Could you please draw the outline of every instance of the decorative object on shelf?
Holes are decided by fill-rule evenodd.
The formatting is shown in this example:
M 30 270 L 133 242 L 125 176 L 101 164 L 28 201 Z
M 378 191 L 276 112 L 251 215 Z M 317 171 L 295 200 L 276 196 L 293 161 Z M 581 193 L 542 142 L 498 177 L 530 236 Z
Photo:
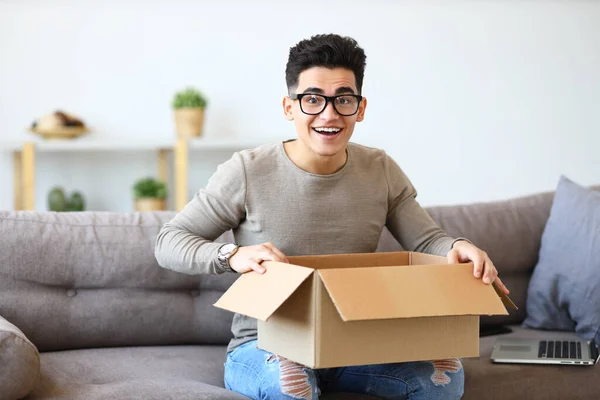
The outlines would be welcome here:
M 183 91 L 177 93 L 174 98 L 173 105 L 175 117 L 175 123 L 178 137 L 183 138 L 198 137 L 202 134 L 204 121 L 204 111 L 207 105 L 207 101 L 200 91 L 190 87 Z
M 48 194 L 48 210 L 56 212 L 62 212 L 85 211 L 85 200 L 82 194 L 77 191 L 71 192 L 68 198 L 64 190 L 60 187 L 53 187 Z
M 168 193 L 168 191 L 165 183 L 160 180 L 150 177 L 146 178 L 143 178 L 136 181 L 133 187 L 134 200 L 135 211 L 151 211 L 166 210 L 166 200 Z
M 58 110 L 53 113 L 43 116 L 36 121 L 33 122 L 30 131 L 39 135 L 46 139 L 73 139 L 89 131 L 88 130 L 84 123 L 76 117 L 70 114 Z

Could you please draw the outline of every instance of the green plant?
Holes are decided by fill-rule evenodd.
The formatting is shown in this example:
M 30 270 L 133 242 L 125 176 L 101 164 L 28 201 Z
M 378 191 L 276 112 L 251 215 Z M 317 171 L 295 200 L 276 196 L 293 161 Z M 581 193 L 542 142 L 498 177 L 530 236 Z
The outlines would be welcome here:
M 136 181 L 133 187 L 134 199 L 148 198 L 153 198 L 163 200 L 167 198 L 168 192 L 167 188 L 164 182 L 151 177 L 143 178 Z
M 78 211 L 85 211 L 85 200 L 82 194 L 76 191 L 72 192 L 68 198 L 67 197 L 64 190 L 60 187 L 53 187 L 50 191 L 47 198 L 48 202 L 48 209 L 55 212 Z
M 201 92 L 193 88 L 190 87 L 180 92 L 176 93 L 173 103 L 173 108 L 177 109 L 182 108 L 205 108 L 207 104 L 207 100 L 206 99 Z

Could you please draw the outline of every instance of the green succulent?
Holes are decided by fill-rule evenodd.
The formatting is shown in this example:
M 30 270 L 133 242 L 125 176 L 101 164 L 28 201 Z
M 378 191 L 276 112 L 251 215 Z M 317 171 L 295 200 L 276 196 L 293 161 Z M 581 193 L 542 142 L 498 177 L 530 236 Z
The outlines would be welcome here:
M 205 108 L 207 104 L 207 100 L 206 99 L 201 92 L 193 88 L 189 87 L 183 91 L 176 93 L 173 103 L 173 108 L 177 109 L 182 108 Z
M 72 192 L 67 203 L 67 211 L 84 211 L 85 209 L 85 200 L 82 194 L 78 192 Z
M 167 188 L 165 183 L 152 177 L 143 178 L 136 181 L 133 187 L 134 199 L 148 198 L 154 198 L 162 200 L 166 199 L 168 192 Z
M 60 187 L 53 187 L 48 195 L 48 210 L 56 212 L 79 211 L 85 211 L 85 200 L 82 194 L 76 191 L 71 193 L 68 198 L 64 190 Z

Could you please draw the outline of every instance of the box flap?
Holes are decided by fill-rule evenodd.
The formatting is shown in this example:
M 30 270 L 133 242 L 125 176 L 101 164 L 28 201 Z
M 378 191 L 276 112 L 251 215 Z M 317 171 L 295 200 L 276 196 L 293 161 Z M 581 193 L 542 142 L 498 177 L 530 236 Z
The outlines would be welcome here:
M 499 297 L 500 297 L 503 303 L 506 307 L 509 307 L 518 310 L 518 308 L 510 298 L 501 290 L 496 281 L 495 280 L 493 284 L 494 289 Z
M 433 265 L 445 264 L 449 263 L 447 257 L 440 256 L 429 254 L 417 252 L 410 252 L 409 255 L 410 261 L 409 265 L 428 265 L 435 264 Z
M 508 315 L 507 311 L 492 285 L 487 285 L 472 275 L 473 263 L 467 264 L 456 264 L 404 266 L 362 268 L 330 269 L 318 270 L 319 275 L 325 286 L 342 319 L 347 321 L 459 315 Z
M 264 275 L 253 271 L 242 274 L 213 306 L 251 317 L 265 322 L 300 285 L 313 273 L 313 269 L 295 265 L 270 261 L 260 264 L 266 268 Z
M 447 259 L 446 257 L 416 252 L 410 252 L 410 265 L 417 265 L 440 264 L 444 264 Z M 519 309 L 510 298 L 505 294 L 501 290 L 496 282 L 494 282 L 493 286 L 497 294 L 501 299 L 504 305 L 514 309 Z
M 298 265 L 309 267 L 315 269 L 350 268 L 398 265 L 410 265 L 410 259 L 409 252 L 377 252 L 373 253 L 361 253 L 339 254 L 312 255 L 306 256 L 292 256 L 288 257 L 289 262 Z

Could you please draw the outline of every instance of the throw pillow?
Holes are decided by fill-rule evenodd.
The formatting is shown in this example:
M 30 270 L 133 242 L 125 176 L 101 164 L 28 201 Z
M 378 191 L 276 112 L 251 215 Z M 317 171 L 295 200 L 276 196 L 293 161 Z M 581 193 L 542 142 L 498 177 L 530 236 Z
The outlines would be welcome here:
M 576 331 L 582 338 L 589 340 L 594 338 L 600 344 L 600 192 L 583 187 L 561 175 L 556 191 L 549 219 L 543 233 L 538 263 L 535 267 L 529 286 L 526 306 L 527 316 L 523 324 L 524 327 L 540 329 Z

